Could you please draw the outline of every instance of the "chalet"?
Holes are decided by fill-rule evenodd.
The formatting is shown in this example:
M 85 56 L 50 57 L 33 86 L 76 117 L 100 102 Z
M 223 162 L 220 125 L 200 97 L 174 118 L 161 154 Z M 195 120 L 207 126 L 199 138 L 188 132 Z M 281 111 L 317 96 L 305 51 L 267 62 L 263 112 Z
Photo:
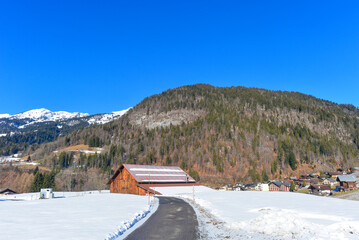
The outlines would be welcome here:
M 328 183 L 331 187 L 333 187 L 339 183 L 335 180 L 337 179 L 332 178 L 328 178 L 330 179 L 327 179 Z
M 115 173 L 109 181 L 110 189 L 110 193 L 120 193 L 141 195 L 154 194 L 161 194 L 152 189 L 153 187 L 166 186 L 192 186 L 196 184 L 196 181 L 180 168 L 176 166 L 161 166 L 145 165 L 123 164 Z
M 290 190 L 290 186 L 292 185 L 288 182 L 284 182 L 286 183 L 282 183 L 280 187 L 280 191 L 282 191 L 289 192 Z
M 236 183 L 235 187 L 236 189 L 236 191 L 243 191 L 245 188 L 245 184 L 243 183 Z
M 330 195 L 331 190 L 329 186 L 327 185 L 312 185 L 308 188 L 310 189 L 312 194 L 321 195 Z
M 332 178 L 335 180 L 336 180 L 338 176 L 343 175 L 341 172 L 326 172 L 326 175 L 330 175 L 328 176 Z
M 270 191 L 281 191 L 280 188 L 282 184 L 280 181 L 272 181 L 268 184 L 269 190 Z
M 319 178 L 312 178 L 311 177 L 310 182 L 313 186 L 314 183 L 314 185 L 318 185 L 322 184 L 323 180 Z
M 352 173 L 359 172 L 359 167 L 351 167 L 350 169 Z
M 0 189 L 0 194 L 5 195 L 16 194 L 18 193 L 8 188 L 4 188 L 6 189 Z
M 348 168 L 338 168 L 337 171 L 343 173 L 341 174 L 346 174 L 350 173 L 350 169 Z
M 338 179 L 340 183 L 340 186 L 344 188 L 345 189 L 352 189 L 356 187 L 356 182 L 357 180 L 355 176 L 351 176 L 345 175 L 347 176 L 338 176 Z
M 312 178 L 319 177 L 320 176 L 320 172 L 313 172 L 315 173 L 311 173 L 308 175 Z
M 269 185 L 266 183 L 260 183 L 256 186 L 258 186 L 258 190 L 261 191 L 269 191 Z
M 298 181 L 298 180 L 294 175 L 293 177 L 289 177 L 289 181 Z
M 234 188 L 232 184 L 228 184 L 222 187 L 218 188 L 218 190 L 223 191 L 231 191 L 235 190 L 235 186 Z

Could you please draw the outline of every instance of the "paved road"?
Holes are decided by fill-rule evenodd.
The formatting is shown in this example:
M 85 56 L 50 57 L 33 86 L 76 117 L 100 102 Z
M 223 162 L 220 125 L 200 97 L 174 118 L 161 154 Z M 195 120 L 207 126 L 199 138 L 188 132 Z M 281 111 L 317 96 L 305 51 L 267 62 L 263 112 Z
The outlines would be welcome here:
M 198 224 L 196 214 L 191 206 L 187 203 L 184 200 L 172 197 L 159 197 L 159 206 L 157 210 L 146 222 L 127 237 L 126 240 L 156 240 L 161 239 L 172 240 L 195 240 L 199 238 L 198 229 Z

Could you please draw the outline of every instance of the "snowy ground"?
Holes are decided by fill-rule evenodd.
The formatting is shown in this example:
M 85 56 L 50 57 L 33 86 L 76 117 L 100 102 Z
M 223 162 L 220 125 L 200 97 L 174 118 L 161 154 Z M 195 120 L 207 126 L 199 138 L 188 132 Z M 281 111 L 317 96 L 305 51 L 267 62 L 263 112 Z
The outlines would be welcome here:
M 359 239 L 359 202 L 347 200 L 330 198 L 297 193 L 277 192 L 227 191 L 217 191 L 198 185 L 195 189 L 195 202 L 192 202 L 193 196 L 193 187 L 176 187 L 156 188 L 156 190 L 166 195 L 183 197 L 193 204 L 199 218 L 200 230 L 204 239 L 222 239 L 226 238 L 235 239 Z
M 123 194 L 111 194 L 107 191 L 103 192 L 96 192 L 62 193 L 55 192 L 55 199 L 38 200 L 38 193 L 34 194 L 23 194 L 4 196 L 0 196 L 0 227 L 1 239 L 122 239 L 137 227 L 141 225 L 158 207 L 158 201 L 154 200 L 150 209 L 148 203 L 148 197 L 142 196 Z

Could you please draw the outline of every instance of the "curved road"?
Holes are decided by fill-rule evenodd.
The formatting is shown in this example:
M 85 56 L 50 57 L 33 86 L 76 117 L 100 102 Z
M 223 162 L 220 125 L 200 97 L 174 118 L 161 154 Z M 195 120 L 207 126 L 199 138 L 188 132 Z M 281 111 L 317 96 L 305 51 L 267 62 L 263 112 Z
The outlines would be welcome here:
M 141 226 L 129 235 L 125 240 L 152 240 L 165 239 L 170 240 L 174 239 L 179 240 L 194 240 L 199 239 L 198 228 L 198 224 L 196 214 L 191 206 L 187 203 L 184 200 L 172 197 L 159 197 L 159 205 L 157 211 Z

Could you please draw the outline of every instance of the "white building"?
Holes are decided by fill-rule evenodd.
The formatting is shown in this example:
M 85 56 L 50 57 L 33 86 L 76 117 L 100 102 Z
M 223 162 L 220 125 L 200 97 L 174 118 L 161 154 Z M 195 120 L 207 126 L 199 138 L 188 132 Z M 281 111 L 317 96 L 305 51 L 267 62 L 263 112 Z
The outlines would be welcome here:
M 53 190 L 52 188 L 44 188 L 46 189 L 41 189 L 40 194 L 40 199 L 52 199 L 54 197 Z

